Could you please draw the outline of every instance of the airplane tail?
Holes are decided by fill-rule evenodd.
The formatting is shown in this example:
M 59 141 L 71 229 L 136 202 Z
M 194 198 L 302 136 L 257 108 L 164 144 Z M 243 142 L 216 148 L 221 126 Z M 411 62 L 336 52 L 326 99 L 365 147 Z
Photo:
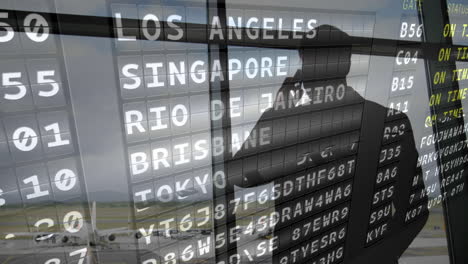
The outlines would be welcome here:
M 91 225 L 93 232 L 96 230 L 97 230 L 96 227 L 96 203 L 94 200 L 92 204 L 91 215 Z

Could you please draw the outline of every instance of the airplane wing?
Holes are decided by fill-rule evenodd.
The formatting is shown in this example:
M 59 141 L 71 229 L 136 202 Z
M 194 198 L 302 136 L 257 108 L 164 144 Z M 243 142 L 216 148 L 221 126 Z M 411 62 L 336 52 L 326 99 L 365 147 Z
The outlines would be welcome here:
M 32 237 L 37 242 L 46 240 L 54 236 L 57 236 L 61 234 L 62 233 L 48 232 L 17 232 L 15 233 L 10 233 L 6 234 L 4 238 L 5 240 L 14 239 L 18 237 Z
M 96 220 L 97 213 L 96 212 L 96 203 L 97 202 L 93 201 L 91 213 L 91 226 L 94 231 L 98 234 L 98 236 L 116 235 L 119 234 L 127 234 L 132 233 L 132 230 L 128 230 L 130 229 L 124 227 L 120 228 L 109 229 L 101 230 L 97 229 Z
M 100 235 L 108 235 L 115 234 L 113 235 L 120 234 L 128 234 L 133 232 L 134 231 L 127 229 L 129 228 L 113 228 L 115 229 L 111 229 L 99 230 L 98 233 Z

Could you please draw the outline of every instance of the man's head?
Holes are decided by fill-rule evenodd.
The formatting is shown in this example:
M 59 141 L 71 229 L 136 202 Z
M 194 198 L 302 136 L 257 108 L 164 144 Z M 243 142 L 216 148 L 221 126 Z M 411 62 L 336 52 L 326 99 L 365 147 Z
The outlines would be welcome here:
M 302 41 L 298 51 L 302 62 L 302 80 L 318 80 L 334 78 L 338 79 L 345 78 L 349 72 L 351 64 L 351 46 L 349 35 L 334 26 L 327 25 L 323 25 L 314 29 L 316 32 L 316 36 L 312 39 L 308 39 L 306 38 Z
M 352 46 L 349 35 L 334 26 L 327 25 L 323 25 L 314 29 L 316 32 L 314 39 L 306 39 L 302 40 L 298 50 L 302 63 L 300 70 L 296 72 L 295 76 L 283 84 L 277 94 L 275 102 L 280 102 L 292 96 L 295 98 L 302 98 L 303 93 L 308 91 L 312 94 L 308 94 L 309 98 L 314 98 L 315 94 L 313 94 L 311 89 L 302 89 L 298 81 L 308 82 L 304 86 L 311 86 L 338 85 L 343 82 L 346 87 L 346 78 L 350 70 L 351 62 Z M 294 82 L 290 85 L 286 85 L 287 82 Z

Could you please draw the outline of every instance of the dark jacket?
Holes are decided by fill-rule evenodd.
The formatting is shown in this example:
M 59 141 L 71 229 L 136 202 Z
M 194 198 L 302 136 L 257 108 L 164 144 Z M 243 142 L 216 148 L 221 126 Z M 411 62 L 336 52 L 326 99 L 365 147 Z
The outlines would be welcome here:
M 416 186 L 412 186 L 413 176 L 421 173 L 421 169 L 416 168 L 417 154 L 409 120 L 406 115 L 400 114 L 394 118 L 406 124 L 405 133 L 392 143 L 388 140 L 383 140 L 383 134 L 380 128 L 384 120 L 374 120 L 375 125 L 367 123 L 363 128 L 363 113 L 386 113 L 390 110 L 371 101 L 366 101 L 352 88 L 346 85 L 346 78 L 340 78 L 302 82 L 301 72 L 299 70 L 294 77 L 287 78 L 278 92 L 274 105 L 263 113 L 242 146 L 227 163 L 230 170 L 228 191 L 232 192 L 268 184 L 283 183 L 301 173 L 308 174 L 344 160 L 355 159 L 354 168 L 349 168 L 352 172 L 341 180 L 333 181 L 305 191 L 298 186 L 300 182 L 295 182 L 294 189 L 288 197 L 282 197 L 274 201 L 275 210 L 280 213 L 283 207 L 291 205 L 300 197 L 313 194 L 348 181 L 354 181 L 352 196 L 346 201 L 361 199 L 368 200 L 367 204 L 350 203 L 350 216 L 348 226 L 346 245 L 354 248 L 353 252 L 347 252 L 345 263 L 395 263 L 423 227 L 427 219 L 427 213 L 405 223 L 406 211 L 418 204 L 425 209 L 427 201 L 424 197 L 410 206 L 409 195 Z M 388 221 L 390 229 L 381 239 L 366 244 L 366 232 L 358 234 L 352 232 L 353 225 L 366 226 L 370 229 L 378 225 L 370 226 L 369 221 L 374 192 L 380 187 L 374 186 L 377 171 L 374 164 L 383 165 L 379 161 L 380 157 L 367 157 L 368 153 L 380 153 L 380 150 L 393 144 L 401 144 L 401 152 L 398 165 L 406 171 L 400 171 L 394 183 L 395 187 L 392 205 L 392 215 Z M 335 88 L 346 86 L 346 95 L 337 101 L 338 96 L 327 102 L 322 98 L 323 103 L 294 107 L 297 99 L 302 97 L 303 87 L 308 88 L 331 86 Z M 298 222 L 317 215 L 338 204 L 333 204 L 309 215 L 303 216 L 283 224 L 279 223 L 271 230 L 274 235 L 279 235 L 279 247 L 273 254 L 281 255 L 296 243 L 282 235 L 293 230 L 283 231 Z M 370 138 L 359 138 L 363 129 L 382 136 Z M 293 104 L 285 103 L 285 94 L 291 94 Z M 367 182 L 369 186 L 365 188 L 355 183 Z M 301 243 L 316 237 L 319 234 L 302 239 Z M 367 212 L 357 215 L 352 211 Z M 259 133 L 262 128 L 269 133 Z M 293 106 L 284 110 L 283 105 Z M 341 118 L 335 120 L 335 114 Z

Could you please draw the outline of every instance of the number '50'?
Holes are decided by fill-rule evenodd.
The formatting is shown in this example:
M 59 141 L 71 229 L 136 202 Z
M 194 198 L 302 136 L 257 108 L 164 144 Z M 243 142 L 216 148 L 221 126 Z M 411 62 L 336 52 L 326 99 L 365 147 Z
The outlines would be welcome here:
M 26 36 L 30 39 L 35 42 L 44 42 L 48 37 L 50 33 L 50 29 L 47 21 L 41 14 L 31 13 L 26 16 L 23 21 L 23 25 Z M 7 32 L 0 35 L 0 43 L 9 42 L 14 38 L 15 33 L 12 26 L 6 22 L 0 22 L 0 28 L 2 32 Z M 5 12 L 0 12 L 0 19 L 9 19 L 9 14 Z

